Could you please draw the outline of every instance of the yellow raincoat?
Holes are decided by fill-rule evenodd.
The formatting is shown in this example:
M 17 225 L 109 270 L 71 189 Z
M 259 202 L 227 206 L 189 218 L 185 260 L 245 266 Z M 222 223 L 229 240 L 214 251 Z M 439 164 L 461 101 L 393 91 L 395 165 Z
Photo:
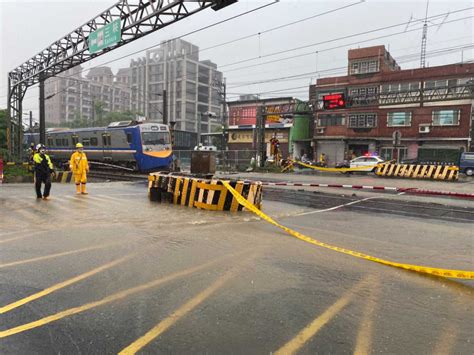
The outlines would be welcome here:
M 86 155 L 84 152 L 75 151 L 72 155 L 70 161 L 70 168 L 74 175 L 75 183 L 77 187 L 77 192 L 86 193 L 85 185 L 87 181 L 87 175 L 86 175 L 89 171 L 89 167 Z M 80 188 L 81 184 L 83 185 L 81 191 Z

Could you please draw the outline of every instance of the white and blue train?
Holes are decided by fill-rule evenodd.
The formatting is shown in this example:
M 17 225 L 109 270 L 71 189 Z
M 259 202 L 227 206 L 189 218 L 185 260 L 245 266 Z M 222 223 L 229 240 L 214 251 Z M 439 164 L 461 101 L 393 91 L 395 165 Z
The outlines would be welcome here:
M 92 161 L 124 166 L 140 172 L 146 172 L 160 170 L 167 170 L 172 167 L 173 157 L 169 127 L 163 124 L 147 121 L 142 122 L 131 121 L 115 122 L 106 127 L 50 130 L 46 131 L 46 145 L 52 159 L 59 163 L 67 163 L 77 143 L 82 143 L 89 160 Z M 29 139 L 33 142 L 37 144 L 36 139 Z

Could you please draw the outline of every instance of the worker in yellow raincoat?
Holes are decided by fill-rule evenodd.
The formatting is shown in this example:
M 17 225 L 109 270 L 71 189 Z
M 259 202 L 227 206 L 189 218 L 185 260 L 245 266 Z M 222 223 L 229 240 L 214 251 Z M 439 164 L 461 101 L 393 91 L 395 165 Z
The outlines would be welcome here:
M 76 194 L 87 194 L 86 187 L 87 179 L 87 175 L 86 175 L 89 171 L 89 167 L 86 155 L 83 151 L 83 146 L 80 142 L 76 144 L 77 151 L 73 153 L 70 159 L 70 168 L 73 173 L 76 186 Z

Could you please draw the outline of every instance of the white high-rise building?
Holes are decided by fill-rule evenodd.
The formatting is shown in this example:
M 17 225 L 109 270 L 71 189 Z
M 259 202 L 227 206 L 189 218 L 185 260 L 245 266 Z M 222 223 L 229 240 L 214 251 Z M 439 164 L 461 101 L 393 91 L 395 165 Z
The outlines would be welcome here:
M 56 77 L 46 80 L 45 85 L 45 116 L 46 122 L 66 125 L 77 117 L 90 121 L 93 125 L 97 113 L 94 107 L 100 102 L 104 112 L 111 112 L 126 111 L 131 109 L 129 79 L 129 68 L 120 69 L 115 77 L 110 67 L 99 67 L 90 69 L 86 76 L 82 76 L 82 70 L 80 65 L 60 74 Z
M 131 61 L 130 83 L 132 98 L 132 109 L 143 114 L 150 119 L 162 121 L 163 117 L 163 90 L 167 90 L 168 112 L 168 118 L 170 122 L 176 122 L 175 129 L 193 132 L 197 132 L 197 124 L 201 118 L 201 133 L 212 133 L 222 124 L 221 105 L 221 99 L 217 88 L 223 79 L 222 73 L 217 70 L 217 65 L 209 60 L 199 61 L 199 48 L 191 43 L 178 39 L 170 42 L 163 42 L 158 48 L 147 51 L 145 57 Z M 211 118 L 209 112 L 215 113 Z

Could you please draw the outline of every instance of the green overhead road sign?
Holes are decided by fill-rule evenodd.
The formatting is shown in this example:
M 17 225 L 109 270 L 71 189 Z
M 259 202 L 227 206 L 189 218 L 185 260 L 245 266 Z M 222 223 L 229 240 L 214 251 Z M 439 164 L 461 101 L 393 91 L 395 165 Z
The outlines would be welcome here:
M 91 32 L 88 38 L 89 52 L 92 54 L 99 52 L 103 49 L 113 45 L 117 43 L 121 40 L 121 21 L 122 20 L 118 19 L 113 21 L 99 29 L 93 32 Z

